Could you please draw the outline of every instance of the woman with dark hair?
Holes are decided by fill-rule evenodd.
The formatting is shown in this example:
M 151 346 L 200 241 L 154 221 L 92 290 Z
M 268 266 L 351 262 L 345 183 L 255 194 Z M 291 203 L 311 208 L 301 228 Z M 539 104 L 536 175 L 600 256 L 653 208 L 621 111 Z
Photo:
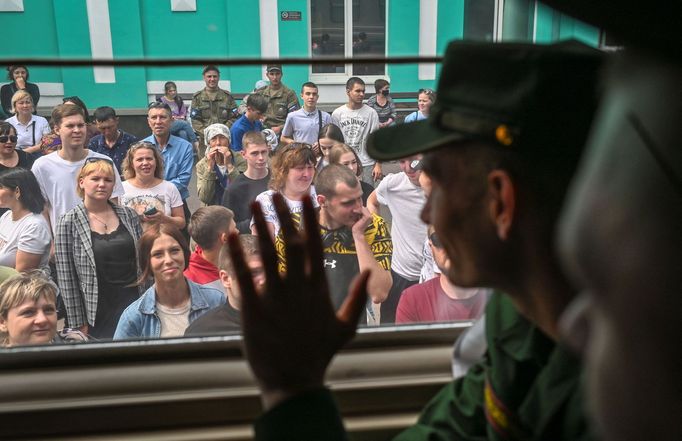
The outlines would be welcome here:
M 335 143 L 345 143 L 343 134 L 340 128 L 334 124 L 330 123 L 322 127 L 319 133 L 317 145 L 319 151 L 315 152 L 320 155 L 316 167 L 318 172 L 325 166 L 329 164 L 329 154 L 331 149 Z
M 166 104 L 170 107 L 173 120 L 171 127 L 171 134 L 182 138 L 193 144 L 197 143 L 198 138 L 191 125 L 186 119 L 188 109 L 182 98 L 177 93 L 177 87 L 174 82 L 169 81 L 164 84 L 164 95 L 157 99 L 158 101 Z M 199 146 L 197 145 L 195 149 Z
M 329 163 L 342 165 L 348 167 L 357 176 L 361 186 L 362 192 L 363 205 L 366 206 L 369 195 L 374 191 L 374 187 L 367 183 L 361 180 L 362 172 L 362 168 L 360 165 L 360 161 L 355 151 L 347 145 L 342 143 L 335 143 L 330 150 L 329 157 Z
M 189 264 L 190 251 L 186 240 L 179 229 L 169 224 L 156 224 L 145 231 L 139 242 L 139 255 L 142 274 L 138 281 L 142 283 L 153 277 L 154 284 L 122 313 L 113 339 L 180 337 L 184 335 L 186 328 L 195 320 L 210 310 L 226 303 L 224 294 L 216 289 L 194 283 L 182 274 Z
M 16 144 L 18 139 L 16 129 L 9 123 L 4 121 L 0 121 L 0 172 L 18 167 L 26 169 L 30 169 L 34 161 L 31 155 L 28 154 L 22 150 L 16 148 Z M 7 209 L 0 209 L 0 214 L 1 216 Z
M 34 114 L 40 98 L 40 93 L 39 88 L 36 84 L 28 82 L 29 76 L 29 72 L 26 66 L 20 65 L 14 65 L 7 68 L 8 73 L 7 77 L 10 82 L 11 83 L 3 85 L 0 89 L 0 100 L 3 112 L 9 117 L 14 114 L 11 103 L 12 98 L 15 93 L 20 90 L 25 90 L 30 94 L 34 108 Z
M 375 110 L 379 117 L 379 128 L 387 127 L 394 124 L 397 116 L 395 105 L 392 98 L 389 95 L 389 82 L 384 79 L 377 79 L 374 84 L 375 88 L 375 94 L 367 100 L 367 105 Z
M 55 230 L 55 243 L 57 278 L 67 312 L 67 322 L 69 326 L 99 339 L 111 338 L 123 310 L 140 296 L 142 289 L 134 286 L 139 274 L 136 246 L 142 232 L 138 216 L 135 212 L 127 207 L 114 204 L 110 201 L 115 183 L 114 163 L 108 158 L 92 157 L 86 159 L 76 179 L 76 190 L 83 201 L 60 218 Z
M 269 230 L 274 238 L 279 233 L 280 223 L 275 210 L 272 198 L 274 193 L 282 194 L 293 216 L 299 216 L 303 209 L 302 198 L 309 194 L 315 207 L 319 207 L 314 186 L 312 184 L 316 173 L 315 168 L 315 156 L 309 144 L 299 143 L 291 143 L 278 150 L 272 161 L 272 176 L 269 185 L 270 189 L 257 196 L 256 201 L 260 204 Z M 257 234 L 252 219 L 251 226 L 253 234 Z
M 45 201 L 36 178 L 31 171 L 19 167 L 0 172 L 0 206 L 9 210 L 0 217 L 0 266 L 6 266 L 14 268 L 18 271 L 24 271 L 37 268 L 47 270 L 51 240 L 50 228 L 42 214 Z

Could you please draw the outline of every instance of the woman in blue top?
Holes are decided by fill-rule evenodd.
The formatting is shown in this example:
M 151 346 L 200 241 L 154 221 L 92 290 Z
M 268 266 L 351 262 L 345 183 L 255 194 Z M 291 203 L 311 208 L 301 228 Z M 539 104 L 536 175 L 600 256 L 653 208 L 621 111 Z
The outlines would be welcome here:
M 183 336 L 186 328 L 196 319 L 211 309 L 226 303 L 224 294 L 215 289 L 196 284 L 184 277 L 183 271 L 187 268 L 190 252 L 187 242 L 181 232 L 173 225 L 166 223 L 152 225 L 142 236 L 139 242 L 139 257 L 142 274 L 138 282 L 142 283 L 153 276 L 154 285 L 145 292 L 141 298 L 131 304 L 122 314 L 113 339 L 175 337 Z
M 436 97 L 436 93 L 431 89 L 420 89 L 418 93 L 418 108 L 419 110 L 410 114 L 405 118 L 404 122 L 407 123 L 426 119 L 429 115 L 431 106 L 435 103 Z

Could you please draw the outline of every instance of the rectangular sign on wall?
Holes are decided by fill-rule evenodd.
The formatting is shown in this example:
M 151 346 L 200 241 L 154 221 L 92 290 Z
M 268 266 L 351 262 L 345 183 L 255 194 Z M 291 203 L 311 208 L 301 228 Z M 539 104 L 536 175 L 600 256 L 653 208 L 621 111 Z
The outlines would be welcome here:
M 301 11 L 282 11 L 281 10 L 280 15 L 282 21 L 301 21 L 302 17 L 302 15 Z

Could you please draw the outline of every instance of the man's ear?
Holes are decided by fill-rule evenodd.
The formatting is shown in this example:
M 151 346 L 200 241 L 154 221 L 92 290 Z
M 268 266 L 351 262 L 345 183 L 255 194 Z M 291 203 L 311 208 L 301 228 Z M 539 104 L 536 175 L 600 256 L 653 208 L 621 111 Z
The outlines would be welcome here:
M 509 238 L 515 214 L 516 198 L 516 188 L 509 174 L 503 170 L 495 169 L 488 174 L 488 191 L 490 196 L 489 207 L 489 212 L 490 218 L 494 225 L 499 239 L 504 241 Z
M 0 332 L 7 333 L 8 331 L 6 320 L 1 316 L 0 317 Z
M 326 196 L 319 194 L 317 194 L 317 201 L 320 207 L 321 207 L 325 204 L 326 200 Z
M 232 282 L 231 278 L 225 270 L 220 270 L 219 272 L 219 276 L 222 284 L 226 289 L 231 290 L 232 286 Z

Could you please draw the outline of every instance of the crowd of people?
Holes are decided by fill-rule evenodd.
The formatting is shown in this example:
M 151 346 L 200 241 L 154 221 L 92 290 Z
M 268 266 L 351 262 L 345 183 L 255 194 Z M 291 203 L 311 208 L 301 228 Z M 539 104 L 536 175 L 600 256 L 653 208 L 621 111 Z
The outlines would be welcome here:
M 490 294 L 489 290 L 470 292 L 443 283 L 433 283 L 450 263 L 440 255 L 437 241 L 418 216 L 426 197 L 420 179 L 422 164 L 419 154 L 400 160 L 400 172 L 383 177 L 381 165 L 367 154 L 367 137 L 378 129 L 399 123 L 387 80 L 375 81 L 376 94 L 365 103 L 365 82 L 356 76 L 346 83 L 348 102 L 330 114 L 318 109 L 319 89 L 312 81 L 300 85 L 300 97 L 282 82 L 282 66 L 268 65 L 266 71 L 267 80 L 246 97 L 241 111 L 230 92 L 219 89 L 220 69 L 211 65 L 203 69 L 205 88 L 194 94 L 190 107 L 178 96 L 175 82 L 166 82 L 163 95 L 148 105 L 147 120 L 151 134 L 142 140 L 120 129 L 115 109 L 107 105 L 95 109 L 92 122 L 83 100 L 70 96 L 52 110 L 50 121 L 34 113 L 40 90 L 26 82 L 29 70 L 24 66 L 11 66 L 8 70 L 15 82 L 3 87 L 3 105 L 7 86 L 16 89 L 9 100 L 7 121 L 0 122 L 0 263 L 9 275 L 13 271 L 44 279 L 56 294 L 27 298 L 26 303 L 48 302 L 63 321 L 65 330 L 93 340 L 182 336 L 191 324 L 193 334 L 233 331 L 239 328 L 240 291 L 230 266 L 227 244 L 230 233 L 241 233 L 245 244 L 253 243 L 258 232 L 253 210 L 262 215 L 269 235 L 278 245 L 279 269 L 286 273 L 288 262 L 274 196 L 281 196 L 300 229 L 304 198 L 311 197 L 319 217 L 326 272 L 333 285 L 332 300 L 339 308 L 354 276 L 370 270 L 370 297 L 359 325 L 370 326 L 396 323 L 396 310 L 401 309 L 400 322 L 477 319 Z M 424 119 L 435 100 L 434 92 L 419 90 L 419 109 L 408 120 Z M 196 195 L 203 206 L 192 213 L 187 202 L 193 174 L 197 183 Z M 216 307 L 231 319 L 221 324 L 212 313 L 204 322 L 200 317 Z M 53 325 L 51 334 L 39 342 L 59 341 Z M 411 286 L 413 294 L 401 304 L 401 293 Z M 392 214 L 389 223 L 381 217 L 382 205 Z M 436 312 L 446 304 L 447 313 Z

